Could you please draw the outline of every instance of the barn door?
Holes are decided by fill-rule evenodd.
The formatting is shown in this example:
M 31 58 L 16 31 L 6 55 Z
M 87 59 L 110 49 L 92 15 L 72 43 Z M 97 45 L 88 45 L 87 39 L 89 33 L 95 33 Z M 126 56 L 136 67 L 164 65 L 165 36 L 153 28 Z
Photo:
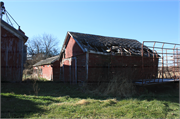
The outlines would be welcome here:
M 76 58 L 72 58 L 70 59 L 64 59 L 63 64 L 63 76 L 64 82 L 75 83 L 77 83 L 77 65 Z

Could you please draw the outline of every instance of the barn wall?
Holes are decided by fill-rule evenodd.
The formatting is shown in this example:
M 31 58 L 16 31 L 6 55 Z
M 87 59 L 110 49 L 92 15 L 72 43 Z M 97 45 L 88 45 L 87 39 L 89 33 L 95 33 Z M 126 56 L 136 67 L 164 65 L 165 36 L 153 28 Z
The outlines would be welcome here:
M 118 76 L 121 74 L 127 76 L 131 78 L 135 81 L 135 80 L 153 78 L 151 77 L 156 77 L 157 75 L 158 60 L 159 59 L 155 58 L 153 63 L 153 58 L 144 57 L 142 62 L 142 57 L 134 56 L 121 56 L 105 55 L 95 54 L 89 53 L 89 61 L 88 66 L 89 64 L 88 75 L 88 81 L 90 82 L 103 81 L 107 81 L 113 77 Z M 131 76 L 133 77 L 130 77 Z
M 52 66 L 53 70 L 53 81 L 59 81 L 60 77 L 60 61 L 58 60 L 54 62 Z
M 38 77 L 45 78 L 49 80 L 51 80 L 53 78 L 53 74 L 51 65 L 42 65 L 44 66 L 39 66 L 33 67 L 33 74 Z
M 74 56 L 76 57 L 67 58 L 63 59 L 62 62 L 60 69 L 60 81 L 71 82 L 71 83 L 82 82 L 86 80 L 86 54 L 85 53 L 83 54 Z
M 42 77 L 47 79 L 50 80 L 51 80 L 52 77 L 53 79 L 53 74 L 51 65 L 43 65 L 42 67 L 41 65 L 42 71 Z
M 61 62 L 60 65 L 61 65 L 60 68 L 60 81 L 71 82 L 81 82 L 85 80 L 86 74 L 86 55 L 79 46 L 76 42 L 71 36 L 69 40 L 69 41 L 65 50 L 65 57 L 63 57 Z
M 110 71 L 109 67 L 108 69 L 110 60 L 110 55 L 101 55 L 89 53 L 89 57 L 88 70 L 88 80 L 89 82 L 93 82 L 95 81 L 95 82 L 99 80 L 106 80 L 107 77 L 108 79 L 108 71 Z
M 77 78 L 78 82 L 82 82 L 86 81 L 86 73 L 87 75 L 86 70 L 86 55 L 84 52 L 84 54 L 77 56 Z
M 111 70 L 113 74 L 113 75 L 117 75 L 121 73 L 122 73 L 127 76 L 131 78 L 135 81 L 136 80 L 142 79 L 146 79 L 157 78 L 158 66 L 158 58 L 154 58 L 154 62 L 152 57 L 148 57 L 132 56 L 114 56 L 111 58 L 112 63 Z
M 1 28 L 1 80 L 4 81 L 12 81 L 10 82 L 22 81 L 23 65 L 23 64 L 25 60 L 23 60 L 23 56 L 25 55 L 26 51 L 25 51 L 26 49 L 24 45 L 24 41 L 20 39 L 13 34 L 8 31 L 2 27 Z
M 82 50 L 76 42 L 71 36 L 68 43 L 68 44 L 66 48 L 65 53 L 65 55 L 66 53 L 65 58 L 68 58 L 82 54 L 84 52 Z
M 63 63 L 63 73 L 64 71 L 63 78 L 65 82 L 71 81 L 70 80 L 70 69 L 71 65 L 70 64 L 70 60 L 65 60 Z

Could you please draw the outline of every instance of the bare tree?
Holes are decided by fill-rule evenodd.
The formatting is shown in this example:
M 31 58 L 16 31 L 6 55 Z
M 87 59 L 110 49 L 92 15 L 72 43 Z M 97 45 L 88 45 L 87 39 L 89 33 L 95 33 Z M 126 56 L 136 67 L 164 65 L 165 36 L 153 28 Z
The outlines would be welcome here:
M 29 55 L 35 56 L 41 54 L 43 54 L 44 58 L 46 58 L 54 56 L 59 54 L 60 48 L 58 47 L 58 43 L 59 43 L 57 39 L 58 38 L 56 38 L 49 34 L 45 34 L 45 33 L 42 35 L 36 36 L 29 40 L 28 39 L 27 46 L 27 50 Z
M 44 33 L 43 35 L 36 36 L 31 39 L 28 40 L 26 44 L 27 46 L 27 51 L 28 55 L 31 55 L 32 57 L 32 59 L 31 60 L 27 60 L 25 65 L 24 65 L 26 70 L 27 68 L 28 70 L 28 74 L 32 74 L 33 69 L 33 65 L 41 60 L 57 55 L 60 53 L 60 47 L 58 46 L 59 42 L 55 37 L 49 34 Z

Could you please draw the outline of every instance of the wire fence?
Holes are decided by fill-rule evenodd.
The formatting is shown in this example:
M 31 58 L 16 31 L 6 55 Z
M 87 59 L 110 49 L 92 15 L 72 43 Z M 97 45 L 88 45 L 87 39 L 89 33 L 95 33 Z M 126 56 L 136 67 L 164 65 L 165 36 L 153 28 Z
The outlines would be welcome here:
M 180 44 L 170 43 L 165 42 L 151 41 L 144 41 L 142 45 L 142 49 L 145 45 L 146 46 L 154 51 L 150 54 L 153 55 L 153 59 L 156 56 L 158 56 L 159 61 L 158 62 L 158 74 L 156 78 L 150 79 L 148 81 L 153 81 L 157 80 L 157 82 L 166 81 L 166 79 L 173 79 L 175 81 L 179 80 L 180 76 Z M 141 50 L 141 56 L 143 57 L 144 52 L 145 51 Z M 149 64 L 152 65 L 154 64 Z M 149 54 L 148 56 L 150 56 Z M 148 80 L 144 80 L 146 81 Z M 143 63 L 142 64 L 143 66 Z M 142 82 L 143 84 L 143 81 Z

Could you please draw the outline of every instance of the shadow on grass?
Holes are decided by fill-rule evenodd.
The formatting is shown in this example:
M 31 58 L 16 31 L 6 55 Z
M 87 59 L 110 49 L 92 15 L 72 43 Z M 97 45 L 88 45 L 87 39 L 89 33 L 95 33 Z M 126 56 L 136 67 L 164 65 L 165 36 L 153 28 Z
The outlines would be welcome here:
M 37 82 L 36 84 L 40 90 L 38 92 L 38 96 L 50 96 L 54 97 L 69 96 L 72 98 L 80 98 L 84 99 L 88 98 L 97 99 L 104 99 L 111 98 L 111 97 L 109 96 L 100 96 L 93 94 L 88 93 L 82 90 L 81 87 L 81 86 L 76 85 L 72 85 L 64 83 L 46 82 Z M 152 100 L 156 99 L 157 100 L 168 101 L 172 102 L 179 103 L 179 91 L 178 89 L 174 89 L 172 84 L 163 84 L 159 85 L 149 86 L 143 87 L 143 94 L 138 93 L 138 95 L 137 96 L 133 96 L 132 98 L 136 98 L 140 100 Z M 35 93 L 33 87 L 33 83 L 1 83 L 1 92 L 6 93 L 14 92 L 16 94 L 22 94 L 31 95 L 35 95 Z M 121 100 L 123 98 L 114 97 L 112 96 L 112 98 L 118 98 L 117 99 L 117 100 Z
M 2 118 L 22 118 L 37 117 L 41 117 L 41 115 L 49 111 L 45 108 L 49 105 L 53 103 L 61 103 L 60 101 L 55 99 L 54 97 L 66 97 L 62 99 L 65 100 L 69 98 L 74 98 L 85 99 L 89 98 L 93 99 L 104 100 L 108 98 L 115 98 L 120 101 L 121 100 L 125 98 L 121 98 L 110 96 L 100 96 L 93 94 L 88 93 L 82 90 L 82 87 L 81 87 L 77 85 L 73 85 L 61 83 L 49 82 L 37 82 L 36 86 L 40 89 L 38 92 L 38 96 L 35 96 L 36 92 L 35 94 L 33 87 L 34 83 L 9 83 L 5 82 L 7 83 L 1 83 L 1 114 Z M 179 98 L 179 92 L 178 90 L 173 88 L 173 85 L 168 84 L 166 85 L 159 85 L 147 87 L 143 87 L 144 93 L 136 96 L 130 97 L 132 98 L 140 100 L 145 100 L 149 101 L 154 100 L 165 101 L 169 101 L 167 102 L 162 102 L 165 106 L 163 110 L 173 111 L 169 109 L 169 105 L 172 101 L 172 103 L 178 103 L 176 104 L 172 104 L 177 106 L 178 108 Z M 45 106 L 43 108 L 43 105 L 47 105 Z M 30 96 L 25 96 L 28 95 Z M 28 99 L 31 98 L 33 99 Z
M 164 101 L 168 101 L 172 102 L 179 103 L 179 89 L 177 89 L 177 83 L 175 83 L 171 82 L 173 83 L 168 83 L 160 84 L 145 86 L 143 87 L 144 91 L 144 94 L 140 94 L 142 95 L 138 96 L 138 99 L 143 100 L 145 99 L 149 101 L 152 100 L 156 99 L 157 100 Z
M 42 109 L 38 107 L 37 108 L 38 103 L 35 103 L 31 101 L 23 99 L 17 98 L 16 96 L 6 95 L 8 96 L 4 95 L 1 95 L 1 118 L 26 118 L 31 116 L 29 115 L 32 115 L 36 113 L 41 114 L 41 112 L 42 112 L 46 111 Z

